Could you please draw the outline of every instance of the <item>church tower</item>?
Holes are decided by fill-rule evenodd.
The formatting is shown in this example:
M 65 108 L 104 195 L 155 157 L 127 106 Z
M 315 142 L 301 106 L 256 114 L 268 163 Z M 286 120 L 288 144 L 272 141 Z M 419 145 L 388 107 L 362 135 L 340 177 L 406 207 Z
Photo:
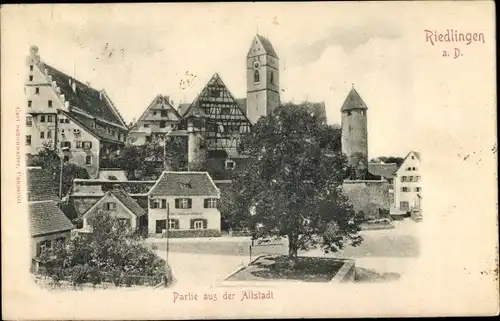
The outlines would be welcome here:
M 342 136 L 341 143 L 342 151 L 347 157 L 350 165 L 356 169 L 356 179 L 363 179 L 367 173 L 368 163 L 368 144 L 367 121 L 367 110 L 368 108 L 353 86 L 341 108 L 341 118 Z
M 246 66 L 247 72 L 247 109 L 246 114 L 251 123 L 255 124 L 261 116 L 265 116 L 272 113 L 280 104 L 279 89 L 279 59 L 270 41 L 260 35 L 256 35 L 253 41 L 247 56 Z

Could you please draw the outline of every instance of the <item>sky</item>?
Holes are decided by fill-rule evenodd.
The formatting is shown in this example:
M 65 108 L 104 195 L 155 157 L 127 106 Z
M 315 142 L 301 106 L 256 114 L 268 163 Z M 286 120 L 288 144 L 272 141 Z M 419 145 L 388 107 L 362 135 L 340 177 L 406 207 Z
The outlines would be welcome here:
M 418 149 L 418 134 L 411 119 L 415 110 L 417 81 L 415 59 L 421 50 L 430 47 L 424 43 L 423 26 L 412 23 L 419 14 L 424 15 L 426 10 L 413 10 L 410 3 L 396 3 L 385 5 L 393 11 L 391 15 L 381 15 L 376 3 L 352 3 L 292 3 L 281 5 L 276 3 L 244 4 L 208 4 L 92 5 L 37 5 L 18 7 L 19 17 L 23 22 L 14 40 L 16 48 L 28 54 L 30 45 L 38 46 L 41 59 L 56 68 L 97 89 L 105 89 L 127 122 L 139 117 L 157 94 L 168 95 L 175 105 L 193 100 L 214 73 L 218 73 L 236 98 L 246 97 L 246 55 L 256 32 L 271 40 L 280 60 L 281 101 L 322 101 L 326 104 L 328 123 L 340 124 L 340 108 L 353 85 L 368 106 L 369 156 L 404 156 L 411 150 Z M 186 73 L 196 75 L 195 81 L 188 87 L 180 86 L 180 82 L 186 79 Z

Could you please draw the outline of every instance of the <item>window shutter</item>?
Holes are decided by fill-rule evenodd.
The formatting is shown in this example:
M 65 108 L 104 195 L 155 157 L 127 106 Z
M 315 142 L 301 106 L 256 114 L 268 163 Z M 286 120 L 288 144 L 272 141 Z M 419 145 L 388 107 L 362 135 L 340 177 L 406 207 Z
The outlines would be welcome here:
M 36 255 L 37 257 L 40 256 L 41 252 L 41 242 L 38 242 L 36 245 Z
M 179 204 L 180 200 L 179 199 L 175 199 L 175 208 L 180 208 Z
M 205 219 L 203 219 L 203 229 L 207 229 L 207 220 Z
M 150 208 L 154 208 L 153 205 L 154 204 L 153 199 L 149 199 L 149 206 Z
M 208 208 L 209 199 L 204 199 L 204 208 Z
M 194 224 L 195 220 L 193 219 L 191 219 L 190 222 L 190 229 L 194 229 Z
M 188 199 L 188 208 L 192 208 L 192 199 Z
M 166 202 L 167 204 L 166 199 L 162 199 L 161 202 L 162 207 L 163 209 L 167 208 Z

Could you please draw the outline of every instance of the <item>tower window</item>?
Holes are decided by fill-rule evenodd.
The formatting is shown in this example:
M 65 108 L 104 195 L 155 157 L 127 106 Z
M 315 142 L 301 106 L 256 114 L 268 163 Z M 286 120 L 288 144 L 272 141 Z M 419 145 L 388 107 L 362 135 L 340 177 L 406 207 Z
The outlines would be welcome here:
M 28 100 L 28 107 L 32 107 L 32 101 L 30 100 Z
M 270 84 L 274 84 L 274 74 L 271 70 L 270 75 Z
M 33 81 L 33 77 L 31 74 L 29 77 L 29 81 Z
M 37 94 L 37 96 L 40 92 L 40 91 L 39 87 L 36 87 L 35 90 L 35 94 Z
M 254 73 L 254 83 L 259 83 L 260 81 L 260 75 L 258 70 L 255 70 Z
M 30 65 L 30 71 L 33 71 L 33 65 Z

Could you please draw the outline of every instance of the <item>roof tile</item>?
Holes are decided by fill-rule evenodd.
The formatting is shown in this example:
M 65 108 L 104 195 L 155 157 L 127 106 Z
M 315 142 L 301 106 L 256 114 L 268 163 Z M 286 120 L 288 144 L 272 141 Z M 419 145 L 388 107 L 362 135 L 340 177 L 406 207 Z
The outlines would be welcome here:
M 35 236 L 47 234 L 72 230 L 74 226 L 71 222 L 59 208 L 54 201 L 44 201 L 42 202 L 29 203 L 29 214 L 31 235 Z
M 163 172 L 161 176 L 154 187 L 150 190 L 149 195 L 152 196 L 208 196 L 219 197 L 219 191 L 207 172 Z
M 59 197 L 57 195 L 57 185 L 53 180 L 50 173 L 44 169 L 38 168 L 28 168 L 27 175 L 27 190 L 28 202 L 37 201 L 59 201 Z

